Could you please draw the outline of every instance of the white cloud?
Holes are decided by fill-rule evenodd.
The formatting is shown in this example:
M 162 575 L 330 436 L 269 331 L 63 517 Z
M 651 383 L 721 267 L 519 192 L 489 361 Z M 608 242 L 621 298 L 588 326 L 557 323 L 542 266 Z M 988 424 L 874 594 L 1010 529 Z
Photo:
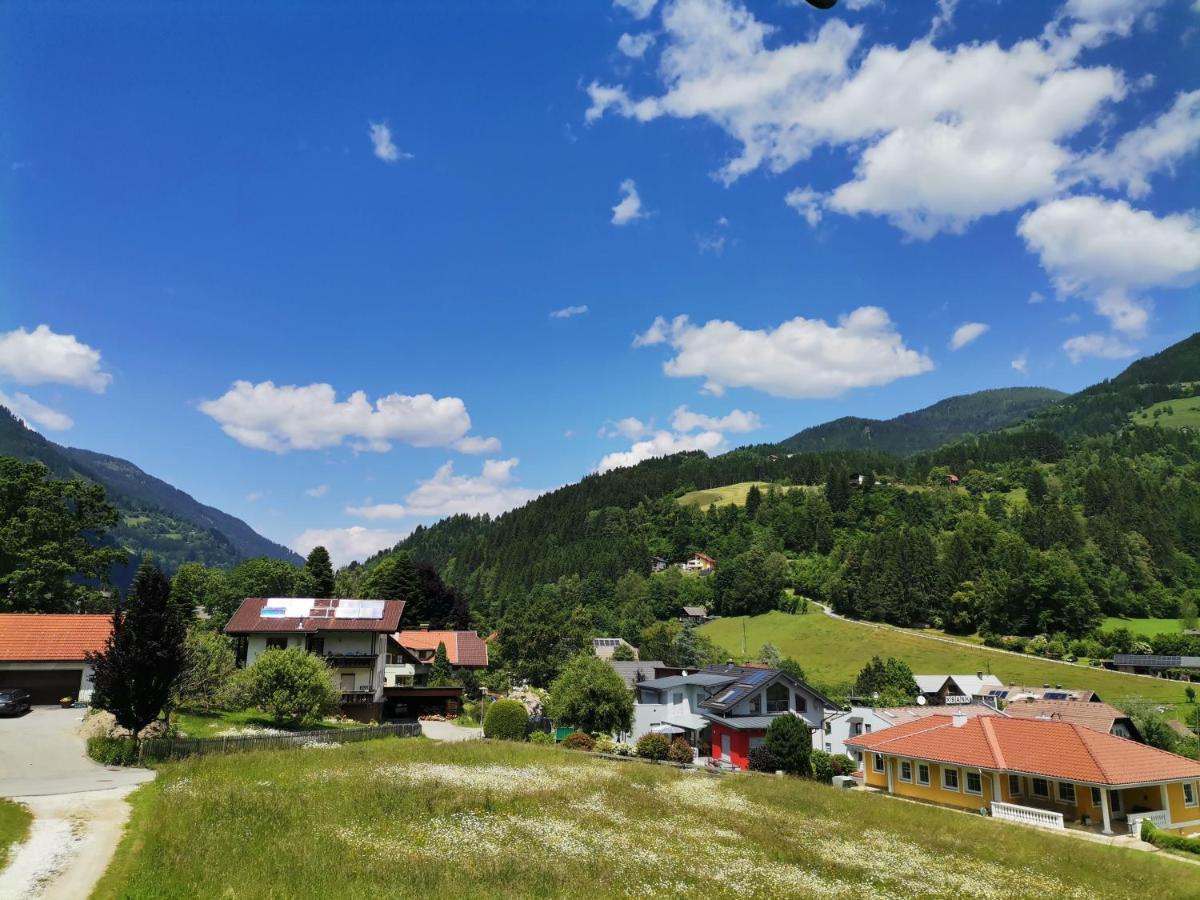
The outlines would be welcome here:
M 973 342 L 988 330 L 990 326 L 983 323 L 973 322 L 964 324 L 955 329 L 949 344 L 950 349 L 956 351 Z
M 1113 336 L 1099 333 L 1093 333 L 1069 338 L 1063 345 L 1063 349 L 1074 364 L 1087 357 L 1095 357 L 1109 359 L 1129 358 L 1137 352 L 1136 348 Z
M 389 125 L 382 123 L 369 123 L 369 136 L 373 146 L 374 155 L 381 160 L 389 163 L 393 163 L 403 159 L 409 159 L 413 158 L 411 153 L 400 151 L 393 141 Z
M 653 437 L 633 444 L 629 451 L 611 453 L 604 456 L 597 467 L 597 471 L 601 473 L 617 468 L 631 466 L 648 459 L 669 455 L 685 451 L 698 450 L 710 453 L 724 446 L 724 436 L 718 432 L 704 431 L 693 434 L 677 434 L 667 431 L 658 431 Z
M 655 41 L 655 34 L 648 32 L 635 35 L 627 33 L 623 33 L 618 40 L 617 46 L 621 53 L 628 57 L 638 59 L 642 58 Z
M 1126 201 L 1089 196 L 1076 196 L 1049 202 L 1023 216 L 1017 230 L 1030 250 L 1037 254 L 1061 294 L 1088 297 L 1099 313 L 1109 318 L 1114 329 L 1131 337 L 1143 334 L 1149 318 L 1149 304 L 1138 296 L 1145 290 L 1157 287 L 1185 287 L 1200 280 L 1200 222 L 1195 215 L 1176 214 L 1157 218 L 1153 213 L 1132 208 Z
M 312 498 L 318 498 L 323 497 L 329 492 L 329 487 L 326 483 L 303 490 L 305 495 Z
M 1034 290 L 1029 296 L 1027 302 L 1028 304 L 1033 305 L 1044 303 L 1045 297 L 1041 292 Z
M 657 0 L 613 0 L 613 5 L 626 11 L 636 19 L 641 20 L 647 18 L 653 10 L 656 4 Z
M 685 316 L 678 316 L 668 325 L 660 316 L 646 333 L 635 339 L 635 347 L 668 343 L 676 354 L 664 364 L 664 372 L 670 377 L 703 377 L 705 392 L 719 396 L 729 387 L 750 387 L 775 396 L 797 399 L 835 397 L 852 388 L 882 385 L 902 377 L 920 374 L 934 368 L 930 358 L 907 347 L 885 310 L 868 305 L 840 317 L 836 326 L 819 319 L 794 318 L 770 330 L 745 329 L 734 322 L 715 320 L 696 326 Z
M 726 132 L 741 148 L 716 174 L 726 185 L 760 168 L 783 173 L 823 146 L 844 147 L 856 162 L 854 178 L 831 191 L 825 207 L 844 213 L 881 215 L 913 237 L 927 238 L 941 231 L 960 232 L 975 220 L 1052 196 L 1064 186 L 1076 156 L 1066 142 L 1099 117 L 1106 104 L 1126 95 L 1123 74 L 1108 66 L 1079 66 L 1075 56 L 1085 38 L 1081 32 L 1069 42 L 1057 30 L 1004 48 L 995 42 L 962 44 L 945 50 L 921 39 L 902 49 L 880 44 L 861 51 L 863 29 L 833 17 L 809 38 L 791 43 L 778 41 L 775 27 L 761 21 L 735 0 L 678 0 L 663 9 L 664 44 L 658 69 L 664 92 L 637 98 L 625 86 L 591 82 L 586 120 L 594 122 L 609 112 L 643 122 L 665 117 L 708 120 Z M 1118 19 L 1082 4 L 1062 24 L 1078 24 L 1074 16 L 1089 14 L 1090 40 L 1119 33 Z M 942 3 L 938 16 L 944 24 L 953 4 Z
M 1028 360 L 1027 353 L 1023 353 L 1012 360 L 1010 364 L 1013 369 L 1020 373 L 1025 374 L 1027 373 Z
M 631 439 L 639 438 L 649 433 L 653 427 L 653 422 L 644 422 L 633 416 L 614 421 L 610 420 L 606 421 L 598 431 L 597 436 L 607 438 L 621 436 Z
M 612 224 L 622 226 L 646 217 L 646 213 L 642 211 L 641 200 L 636 188 L 635 182 L 631 179 L 624 179 L 619 188 L 623 198 L 612 208 L 613 212 L 611 220 Z
M 25 385 L 52 383 L 74 386 L 101 393 L 111 384 L 112 376 L 101 370 L 101 353 L 78 340 L 74 336 L 55 333 L 46 324 L 40 324 L 31 332 L 22 327 L 0 334 L 0 378 Z
M 928 39 L 932 40 L 952 25 L 954 17 L 956 13 L 959 0 L 937 0 L 937 13 L 933 19 L 928 34 Z
M 1160 171 L 1173 172 L 1176 164 L 1200 147 L 1200 90 L 1178 94 L 1171 108 L 1149 124 L 1123 135 L 1112 150 L 1096 152 L 1081 161 L 1081 171 L 1109 189 L 1123 188 L 1130 197 L 1141 198 L 1150 192 L 1150 176 Z
M 572 305 L 552 311 L 550 314 L 550 318 L 563 319 L 570 318 L 576 316 L 586 314 L 589 310 L 588 305 Z
M 762 422 L 756 413 L 735 409 L 723 417 L 713 417 L 690 411 L 687 406 L 680 406 L 673 412 L 671 424 L 675 431 L 684 433 L 699 429 L 720 432 L 744 433 L 760 429 Z
M 46 406 L 21 391 L 10 396 L 0 390 L 0 404 L 8 408 L 15 415 L 27 423 L 32 423 L 48 431 L 63 431 L 71 429 L 74 423 L 70 416 Z
M 465 436 L 471 425 L 464 401 L 455 397 L 435 398 L 427 393 L 413 396 L 394 394 L 381 397 L 372 405 L 363 391 L 356 391 L 343 401 L 338 401 L 333 386 L 321 383 L 302 386 L 238 381 L 220 398 L 200 403 L 200 410 L 218 422 L 227 434 L 245 446 L 280 453 L 340 446 L 349 437 L 355 449 L 386 453 L 395 439 L 418 447 L 447 446 Z
M 383 550 L 391 548 L 406 537 L 411 531 L 402 531 L 371 529 L 360 526 L 346 528 L 326 529 L 306 529 L 291 542 L 291 548 L 305 557 L 315 546 L 323 546 L 329 551 L 334 566 L 342 566 L 354 561 L 361 561 Z
M 456 441 L 453 445 L 459 452 L 473 455 L 499 452 L 502 447 L 501 440 L 495 437 L 467 436 Z
M 247 502 L 254 503 L 262 499 L 265 496 L 263 491 L 250 491 L 245 498 Z
M 504 460 L 485 460 L 480 476 L 454 475 L 452 462 L 444 463 L 430 479 L 419 481 L 417 487 L 406 496 L 403 503 L 384 503 L 347 507 L 348 514 L 372 520 L 406 518 L 438 518 L 459 514 L 488 514 L 494 516 L 533 500 L 543 492 L 510 484 L 513 469 L 519 464 L 517 457 Z
M 785 197 L 785 203 L 800 214 L 810 227 L 815 227 L 820 223 L 823 213 L 822 208 L 825 198 L 810 187 L 793 189 Z

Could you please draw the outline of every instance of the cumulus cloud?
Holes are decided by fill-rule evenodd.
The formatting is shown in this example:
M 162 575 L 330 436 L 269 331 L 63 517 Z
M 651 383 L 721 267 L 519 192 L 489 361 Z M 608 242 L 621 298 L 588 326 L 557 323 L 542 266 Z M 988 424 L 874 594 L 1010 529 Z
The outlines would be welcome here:
M 1150 177 L 1161 170 L 1174 174 L 1176 164 L 1195 152 L 1200 145 L 1200 89 L 1179 94 L 1170 108 L 1151 123 L 1123 135 L 1111 150 L 1095 152 L 1081 161 L 1080 170 L 1106 188 L 1124 189 L 1131 198 L 1140 198 L 1150 193 Z
M 1011 361 L 1010 366 L 1016 371 L 1023 374 L 1027 374 L 1028 359 L 1026 353 L 1022 353 Z
M 1030 294 L 1027 300 L 1027 304 L 1034 305 L 1044 303 L 1045 297 L 1041 292 L 1034 290 Z
M 631 179 L 626 179 L 621 184 L 619 188 L 623 198 L 612 208 L 613 212 L 611 220 L 613 225 L 622 226 L 646 217 L 646 213 L 642 209 L 641 199 L 637 191 L 635 182 Z
M 444 463 L 430 479 L 419 481 L 417 487 L 406 496 L 403 503 L 381 503 L 347 507 L 348 514 L 368 519 L 437 518 L 459 514 L 486 514 L 494 516 L 532 501 L 543 492 L 511 484 L 512 471 L 520 461 L 516 457 L 504 460 L 486 460 L 479 476 L 455 475 L 452 462 Z
M 613 6 L 623 9 L 636 19 L 641 20 L 647 18 L 652 12 L 656 4 L 657 0 L 613 0 Z
M 1091 333 L 1070 338 L 1063 344 L 1063 348 L 1072 362 L 1077 363 L 1087 357 L 1095 357 L 1107 359 L 1119 359 L 1131 357 L 1137 352 L 1136 348 L 1113 336 L 1099 333 Z
M 111 375 L 103 371 L 100 352 L 81 342 L 73 335 L 58 334 L 42 323 L 31 332 L 22 327 L 0 334 L 0 378 L 24 385 L 52 383 L 79 387 L 98 393 L 104 392 L 112 380 Z
M 822 207 L 824 200 L 823 196 L 810 187 L 794 189 L 785 196 L 785 203 L 801 215 L 810 227 L 815 227 L 820 223 L 823 214 Z
M 712 320 L 702 325 L 693 324 L 687 316 L 678 316 L 669 324 L 661 317 L 635 341 L 635 347 L 667 343 L 676 354 L 664 364 L 664 372 L 670 377 L 699 377 L 705 379 L 704 391 L 719 396 L 729 387 L 749 387 L 776 396 L 797 399 L 835 397 L 852 388 L 883 385 L 899 378 L 925 373 L 934 367 L 928 356 L 907 347 L 884 309 L 867 305 L 839 318 L 836 326 L 819 319 L 797 317 L 769 330 L 746 329 L 731 321 Z
M 653 422 L 647 423 L 633 416 L 615 420 L 607 420 L 598 431 L 597 437 L 614 437 L 621 436 L 631 439 L 639 438 L 651 431 L 653 427 Z
M 956 351 L 973 342 L 988 330 L 990 326 L 984 323 L 972 322 L 961 325 L 954 331 L 949 344 L 950 349 Z
M 226 434 L 245 446 L 280 453 L 296 450 L 312 450 L 337 446 L 350 439 L 355 450 L 386 452 L 394 440 L 420 447 L 449 446 L 465 436 L 471 425 L 464 401 L 455 397 L 435 398 L 428 394 L 411 396 L 393 393 L 379 398 L 372 406 L 364 391 L 356 391 L 340 402 L 332 385 L 320 383 L 303 386 L 237 381 L 222 397 L 201 403 L 199 409 L 219 423 Z
M 24 393 L 20 392 L 10 395 L 0 391 L 0 404 L 6 407 L 15 415 L 27 423 L 31 423 L 47 431 L 63 431 L 71 429 L 74 423 L 70 416 L 43 404 Z
M 699 450 L 710 453 L 724 447 L 724 437 L 720 432 L 704 431 L 691 434 L 679 434 L 664 430 L 656 432 L 653 436 L 645 440 L 634 443 L 629 451 L 616 452 L 605 455 L 597 466 L 597 472 L 603 473 L 616 468 L 631 466 L 648 459 L 670 455 L 685 451 Z
M 642 58 L 655 41 L 654 33 L 647 32 L 636 35 L 632 35 L 628 33 L 623 33 L 618 40 L 617 46 L 621 53 L 628 57 L 638 59 Z
M 306 529 L 291 542 L 291 548 L 305 557 L 315 546 L 325 546 L 335 566 L 342 566 L 354 561 L 361 561 L 381 551 L 393 547 L 407 536 L 411 531 L 371 529 L 359 525 L 346 528 L 322 529 Z
M 1200 279 L 1200 220 L 1193 214 L 1158 215 L 1131 207 L 1126 201 L 1090 196 L 1077 196 L 1051 201 L 1024 215 L 1017 229 L 1029 249 L 1037 255 L 1061 295 L 1084 297 L 1092 301 L 1098 313 L 1110 319 L 1114 330 L 1132 337 L 1143 334 L 1149 317 L 1149 304 L 1140 294 L 1151 288 L 1187 287 Z
M 369 135 L 373 148 L 374 155 L 381 160 L 389 163 L 393 163 L 403 159 L 412 159 L 412 154 L 400 150 L 393 141 L 390 127 L 385 123 L 369 123 Z
M 329 492 L 329 487 L 326 483 L 303 490 L 305 495 L 312 498 L 319 498 L 324 496 Z
M 555 310 L 550 313 L 550 318 L 564 319 L 586 314 L 589 310 L 588 305 L 572 305 Z
M 735 409 L 723 417 L 713 417 L 694 412 L 685 405 L 677 408 L 672 415 L 671 426 L 675 431 L 684 433 L 699 429 L 708 431 L 742 433 L 753 431 L 761 428 L 761 420 L 756 413 Z
M 453 445 L 459 452 L 473 455 L 499 452 L 502 447 L 501 440 L 495 437 L 467 436 L 456 441 Z

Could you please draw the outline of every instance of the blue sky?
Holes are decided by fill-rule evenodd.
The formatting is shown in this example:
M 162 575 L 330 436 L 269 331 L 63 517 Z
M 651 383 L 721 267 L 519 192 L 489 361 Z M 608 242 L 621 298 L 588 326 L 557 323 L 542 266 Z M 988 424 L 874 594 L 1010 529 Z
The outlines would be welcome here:
M 122 456 L 299 550 L 324 540 L 341 562 L 389 544 L 417 524 L 456 511 L 497 511 L 592 471 L 678 448 L 719 449 L 782 437 L 843 414 L 889 417 L 959 392 L 1021 384 L 1077 390 L 1197 330 L 1200 269 L 1200 8 L 1195 0 L 1068 0 L 1062 5 L 992 0 L 845 0 L 830 14 L 786 2 L 623 0 L 619 3 L 208 4 L 5 4 L 0 82 L 0 393 L 37 429 L 57 441 Z

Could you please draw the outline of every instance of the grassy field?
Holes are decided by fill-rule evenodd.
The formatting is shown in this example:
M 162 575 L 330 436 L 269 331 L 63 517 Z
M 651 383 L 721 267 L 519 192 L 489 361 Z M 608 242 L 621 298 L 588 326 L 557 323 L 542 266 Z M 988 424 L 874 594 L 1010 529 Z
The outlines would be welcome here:
M 242 898 L 509 897 L 768 897 L 1091 898 L 1195 896 L 1196 869 L 1162 855 L 1105 847 L 970 815 L 799 781 L 749 775 L 722 778 L 635 763 L 616 763 L 529 745 L 392 740 L 350 745 L 340 749 L 260 753 L 197 759 L 163 766 L 156 781 L 138 790 L 127 834 L 93 898 L 232 897 Z
M 1181 619 L 1148 618 L 1125 618 L 1109 617 L 1104 620 L 1101 627 L 1105 630 L 1110 630 L 1123 627 L 1128 629 L 1135 635 L 1149 637 L 1162 633 L 1177 634 L 1181 632 L 1183 627 Z
M 732 504 L 737 505 L 744 505 L 747 493 L 752 486 L 757 486 L 765 493 L 772 484 L 767 482 L 758 481 L 732 484 L 716 488 L 689 492 L 679 497 L 677 502 L 686 506 L 695 506 L 705 510 L 711 505 L 715 504 L 719 506 Z M 786 485 L 777 485 L 778 490 L 788 490 L 791 486 Z
M 200 738 L 217 736 L 222 732 L 240 729 L 253 729 L 272 728 L 282 730 L 288 730 L 276 724 L 267 716 L 255 710 L 202 712 L 185 710 L 172 713 L 172 717 L 178 727 L 186 736 Z M 302 730 L 321 730 L 330 728 L 361 727 L 362 723 L 349 721 L 342 723 L 325 722 L 305 726 Z
M 702 626 L 699 630 L 736 657 L 742 657 L 743 626 L 745 622 L 745 651 L 753 657 L 768 640 L 784 653 L 797 659 L 810 679 L 818 684 L 835 685 L 850 682 L 872 655 L 894 656 L 905 660 L 917 674 L 960 674 L 989 671 L 1004 681 L 1029 685 L 1054 684 L 1095 690 L 1107 702 L 1118 704 L 1128 699 L 1141 698 L 1172 706 L 1185 702 L 1183 684 L 1107 671 L 1065 665 L 1033 657 L 1013 655 L 963 643 L 947 643 L 905 633 L 832 618 L 816 607 L 806 615 L 789 615 L 777 612 L 747 619 L 743 617 L 723 618 Z
M 1165 428 L 1183 428 L 1200 429 L 1200 396 L 1177 400 L 1164 401 L 1136 411 L 1130 414 L 1131 421 L 1138 425 L 1149 426 L 1157 424 Z M 1155 418 L 1154 411 L 1163 410 L 1170 406 L 1174 415 L 1169 415 L 1163 412 Z
M 0 871 L 4 868 L 7 863 L 10 847 L 26 837 L 32 820 L 32 816 L 24 805 L 0 797 Z

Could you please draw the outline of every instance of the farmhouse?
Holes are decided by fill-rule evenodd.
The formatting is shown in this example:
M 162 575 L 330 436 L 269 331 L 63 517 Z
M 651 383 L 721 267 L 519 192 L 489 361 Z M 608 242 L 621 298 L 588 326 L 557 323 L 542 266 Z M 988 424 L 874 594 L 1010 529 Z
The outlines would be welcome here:
M 488 643 L 474 631 L 431 630 L 423 626 L 419 629 L 399 631 L 388 637 L 384 671 L 384 718 L 410 718 L 429 714 L 455 716 L 459 711 L 463 696 L 463 688 L 456 686 L 429 686 L 428 678 L 439 645 L 445 646 L 448 662 L 453 669 L 485 670 L 489 664 Z
M 633 658 L 637 659 L 637 649 L 620 637 L 594 637 L 591 642 L 594 655 L 602 659 L 610 659 L 619 648 L 623 647 L 631 654 Z
M 1162 829 L 1181 833 L 1200 832 L 1200 763 L 1077 724 L 1060 721 L 986 716 L 968 717 L 958 712 L 913 721 L 876 733 L 848 738 L 847 747 L 865 753 L 864 783 L 867 787 L 904 797 L 971 810 L 985 810 L 997 818 L 1058 829 L 1070 825 L 1112 834 L 1119 830 L 1136 831 L 1144 818 Z
M 87 653 L 98 653 L 103 649 L 111 631 L 111 616 L 107 614 L 44 614 L 0 613 L 0 688 L 19 687 L 29 690 L 33 704 L 58 703 L 61 698 L 68 697 L 87 703 L 92 695 L 92 670 L 86 659 Z
M 716 570 L 717 564 L 715 559 L 703 553 L 695 553 L 684 562 L 678 565 L 683 571 L 703 575 L 707 575 Z
M 704 606 L 683 606 L 680 608 L 679 621 L 685 624 L 691 624 L 695 625 L 702 624 L 710 620 L 708 609 Z
M 969 704 L 976 698 L 986 698 L 992 695 L 992 691 L 1003 690 L 1004 685 L 996 676 L 978 672 L 974 675 L 914 675 L 920 695 L 929 704 L 939 706 Z
M 1110 665 L 1118 671 L 1140 674 L 1161 674 L 1167 670 L 1183 668 L 1188 669 L 1200 669 L 1200 656 L 1161 655 L 1153 654 L 1114 654 Z

